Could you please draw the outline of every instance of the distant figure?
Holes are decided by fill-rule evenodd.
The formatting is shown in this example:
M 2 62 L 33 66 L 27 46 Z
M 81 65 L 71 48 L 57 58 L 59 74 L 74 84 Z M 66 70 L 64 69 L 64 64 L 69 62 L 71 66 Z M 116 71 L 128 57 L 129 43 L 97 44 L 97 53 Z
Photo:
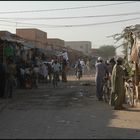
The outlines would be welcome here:
M 66 76 L 67 68 L 67 63 L 66 59 L 63 58 L 62 63 L 62 82 L 67 82 L 67 74 Z
M 47 63 L 48 75 L 49 79 L 49 83 L 51 83 L 52 79 L 52 65 L 49 63 Z
M 47 79 L 48 74 L 48 70 L 46 65 L 43 63 L 40 67 L 39 72 L 41 76 L 41 78 L 43 81 L 43 83 L 45 83 L 45 79 Z
M 60 81 L 59 74 L 60 74 L 61 66 L 58 62 L 59 61 L 55 60 L 52 65 L 53 74 L 54 72 L 57 76 L 57 81 Z
M 77 61 L 76 65 L 75 66 L 75 74 L 78 79 L 81 78 L 83 73 L 82 74 L 83 70 L 82 72 L 82 66 L 80 62 L 81 61 Z
M 19 74 L 20 78 L 19 76 L 20 82 L 20 88 L 25 88 L 25 68 L 23 64 L 21 67 L 20 65 L 20 76 Z
M 90 62 L 88 60 L 86 64 L 87 73 L 90 74 Z
M 33 76 L 33 87 L 38 88 L 38 84 L 39 72 L 39 67 L 36 65 L 34 65 L 32 74 L 33 74 L 32 78 Z
M 25 87 L 31 89 L 32 87 L 32 71 L 31 67 L 27 65 L 27 67 L 25 69 Z
M 83 59 L 82 60 L 81 58 L 80 63 L 82 67 L 82 74 L 84 74 L 85 70 L 85 63 Z
M 110 60 L 106 60 L 105 63 L 107 67 L 109 74 L 110 77 L 112 73 L 112 64 L 108 61 Z

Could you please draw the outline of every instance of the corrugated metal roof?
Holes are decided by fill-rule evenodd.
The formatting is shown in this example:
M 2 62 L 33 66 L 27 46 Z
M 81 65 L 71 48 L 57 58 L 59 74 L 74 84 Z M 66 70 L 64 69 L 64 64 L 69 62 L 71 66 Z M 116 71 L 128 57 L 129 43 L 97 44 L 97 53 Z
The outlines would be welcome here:
M 36 47 L 32 44 L 28 42 L 24 42 L 26 41 L 22 42 L 22 44 L 23 44 L 25 49 L 35 48 Z

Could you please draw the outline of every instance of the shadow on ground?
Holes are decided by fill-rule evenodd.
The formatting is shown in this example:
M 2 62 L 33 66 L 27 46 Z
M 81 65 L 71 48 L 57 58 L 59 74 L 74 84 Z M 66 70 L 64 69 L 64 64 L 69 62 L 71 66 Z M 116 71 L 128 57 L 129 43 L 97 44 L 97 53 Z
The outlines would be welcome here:
M 82 80 L 78 81 L 72 80 L 65 83 L 59 83 L 57 88 L 53 88 L 52 84 L 40 84 L 39 89 L 17 90 L 16 89 L 13 99 L 8 100 L 7 105 L 4 110 L 0 114 L 0 138 L 37 138 L 41 139 L 46 138 L 53 139 L 57 138 L 64 139 L 62 138 L 82 139 L 89 138 L 87 139 L 102 138 L 112 139 L 131 138 L 140 138 L 140 119 L 133 116 L 138 116 L 139 110 L 131 109 L 124 111 L 115 111 L 106 103 L 97 101 L 95 97 L 95 84 L 93 78 L 89 80 Z

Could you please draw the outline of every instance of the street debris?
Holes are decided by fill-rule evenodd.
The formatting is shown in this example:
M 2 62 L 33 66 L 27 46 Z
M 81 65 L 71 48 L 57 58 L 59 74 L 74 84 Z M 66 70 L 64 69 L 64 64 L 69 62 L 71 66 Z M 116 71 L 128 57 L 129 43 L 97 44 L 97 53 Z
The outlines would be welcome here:
M 83 86 L 91 86 L 91 83 L 82 83 Z

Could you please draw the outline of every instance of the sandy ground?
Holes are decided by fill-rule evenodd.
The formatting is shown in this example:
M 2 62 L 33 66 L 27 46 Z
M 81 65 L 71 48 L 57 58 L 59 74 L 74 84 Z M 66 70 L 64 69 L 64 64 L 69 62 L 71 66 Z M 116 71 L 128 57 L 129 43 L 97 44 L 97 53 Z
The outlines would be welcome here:
M 57 88 L 53 88 L 52 84 L 41 84 L 38 89 L 15 90 L 13 99 L 4 100 L 0 100 L 1 111 L 0 112 L 0 139 L 4 138 L 17 139 L 26 138 L 33 139 L 37 138 L 40 139 L 92 139 L 96 138 L 119 139 L 134 139 L 132 138 L 140 139 L 140 108 L 132 108 L 128 107 L 127 110 L 119 111 L 114 110 L 106 103 L 97 101 L 95 95 L 95 90 L 94 75 L 89 76 L 84 76 L 80 81 L 76 80 L 74 76 L 68 77 L 68 82 L 64 83 L 60 82 Z

